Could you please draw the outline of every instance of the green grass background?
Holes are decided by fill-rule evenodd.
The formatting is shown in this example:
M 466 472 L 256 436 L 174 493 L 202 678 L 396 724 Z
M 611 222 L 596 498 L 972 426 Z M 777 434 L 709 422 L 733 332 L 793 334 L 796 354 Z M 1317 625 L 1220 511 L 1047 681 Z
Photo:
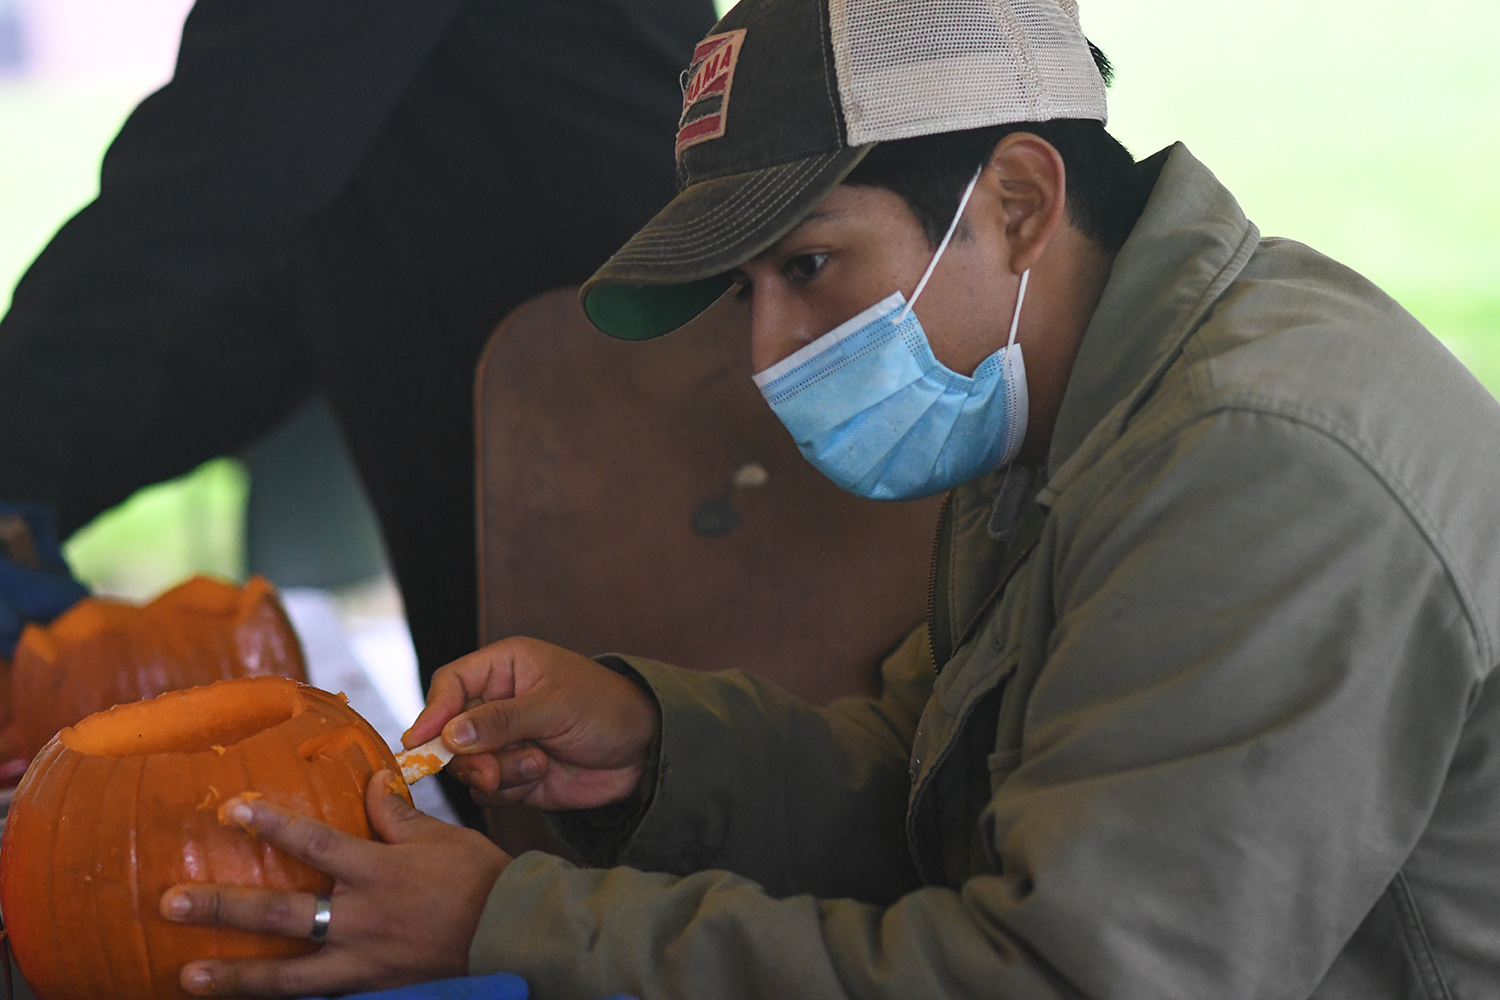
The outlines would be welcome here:
M 1212 0 L 1082 0 L 1084 28 L 1119 67 L 1111 102 L 1111 129 L 1140 156 L 1176 140 L 1183 141 L 1223 179 L 1264 232 L 1305 242 L 1359 270 L 1397 298 L 1449 346 L 1493 392 L 1500 392 L 1500 74 L 1494 67 L 1494 48 L 1500 37 L 1500 7 L 1491 0 L 1454 0 L 1417 7 L 1388 0 Z
M 1500 5 L 1491 0 L 1454 0 L 1421 6 L 1378 0 L 1081 0 L 1084 29 L 1113 59 L 1119 72 L 1111 97 L 1111 129 L 1140 157 L 1179 139 L 1218 173 L 1266 234 L 1296 238 L 1353 266 L 1388 290 L 1442 339 L 1493 392 L 1500 393 L 1500 76 L 1492 55 L 1500 32 Z M 94 195 L 101 152 L 144 89 L 137 81 L 90 85 L 0 84 L 0 309 L 23 269 L 60 223 Z M 74 537 L 67 553 L 85 580 L 110 590 L 144 596 L 195 570 L 234 576 L 241 571 L 240 527 L 246 486 L 237 464 L 220 460 L 183 479 L 145 491 Z

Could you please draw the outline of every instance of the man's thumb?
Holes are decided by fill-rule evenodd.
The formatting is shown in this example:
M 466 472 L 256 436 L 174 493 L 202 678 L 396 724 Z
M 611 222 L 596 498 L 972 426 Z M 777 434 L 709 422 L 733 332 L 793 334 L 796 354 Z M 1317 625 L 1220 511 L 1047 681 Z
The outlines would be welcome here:
M 422 839 L 422 833 L 427 824 L 441 822 L 421 812 L 411 802 L 403 780 L 398 774 L 389 770 L 381 770 L 371 777 L 367 790 L 367 810 L 373 832 L 384 842 L 394 844 Z

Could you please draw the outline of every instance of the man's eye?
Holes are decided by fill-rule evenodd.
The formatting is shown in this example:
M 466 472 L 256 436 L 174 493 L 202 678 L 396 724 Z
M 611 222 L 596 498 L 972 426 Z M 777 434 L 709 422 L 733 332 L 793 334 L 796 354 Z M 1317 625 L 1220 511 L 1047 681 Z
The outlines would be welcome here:
M 794 281 L 803 282 L 809 281 L 819 273 L 827 262 L 829 255 L 825 253 L 801 254 L 790 258 L 783 265 L 783 271 L 788 278 Z

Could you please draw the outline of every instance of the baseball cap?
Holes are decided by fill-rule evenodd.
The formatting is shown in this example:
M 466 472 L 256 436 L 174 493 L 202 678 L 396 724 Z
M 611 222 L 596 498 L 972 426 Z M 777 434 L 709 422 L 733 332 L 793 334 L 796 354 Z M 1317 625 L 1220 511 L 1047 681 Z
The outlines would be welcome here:
M 680 328 L 714 303 L 732 285 L 728 273 L 782 238 L 880 142 L 1009 123 L 1072 119 L 1107 120 L 1105 86 L 1080 25 L 1076 0 L 741 0 L 698 45 L 683 79 L 683 109 L 676 141 L 679 194 L 586 282 L 579 296 L 588 318 L 606 334 L 625 340 L 645 340 Z

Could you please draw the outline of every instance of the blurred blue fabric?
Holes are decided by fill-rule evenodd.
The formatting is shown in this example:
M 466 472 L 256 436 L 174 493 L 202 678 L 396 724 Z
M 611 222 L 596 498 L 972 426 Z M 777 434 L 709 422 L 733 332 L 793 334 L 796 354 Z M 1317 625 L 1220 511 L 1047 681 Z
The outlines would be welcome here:
M 458 978 L 431 982 L 385 991 L 367 992 L 344 998 L 344 1000 L 527 1000 L 529 992 L 526 982 L 519 977 L 504 972 L 485 976 Z
M 527 985 L 520 977 L 505 972 L 485 976 L 460 978 L 431 982 L 392 990 L 363 993 L 343 998 L 343 1000 L 527 1000 L 529 993 Z M 636 1000 L 628 995 L 620 995 L 609 1000 Z
M 10 658 L 21 631 L 27 622 L 48 623 L 88 594 L 87 589 L 73 578 L 62 554 L 54 516 L 50 509 L 36 504 L 16 504 L 0 502 L 0 516 L 19 516 L 25 520 L 30 530 L 38 564 L 36 568 L 23 567 L 10 559 L 6 547 L 0 544 L 0 657 Z

